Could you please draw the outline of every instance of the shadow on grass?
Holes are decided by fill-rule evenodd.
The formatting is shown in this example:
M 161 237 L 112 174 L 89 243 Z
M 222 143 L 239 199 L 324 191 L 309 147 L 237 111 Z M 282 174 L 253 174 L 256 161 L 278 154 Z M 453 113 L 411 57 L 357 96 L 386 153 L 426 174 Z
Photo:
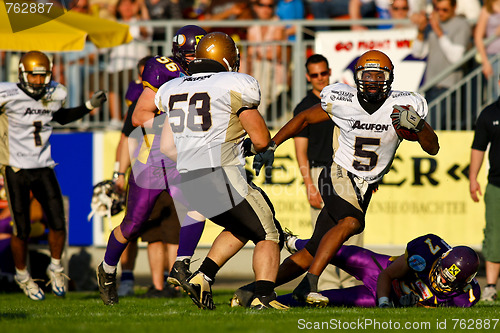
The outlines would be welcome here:
M 25 319 L 29 317 L 28 316 L 26 313 L 6 313 L 0 312 L 0 321 L 5 320 Z

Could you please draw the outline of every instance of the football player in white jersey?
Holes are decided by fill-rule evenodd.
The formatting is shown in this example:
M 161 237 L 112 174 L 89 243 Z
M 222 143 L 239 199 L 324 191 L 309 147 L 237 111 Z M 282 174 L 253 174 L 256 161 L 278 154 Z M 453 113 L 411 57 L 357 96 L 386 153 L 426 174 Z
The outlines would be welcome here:
M 355 74 L 356 88 L 340 83 L 333 84 L 324 88 L 321 93 L 321 103 L 302 112 L 287 123 L 274 137 L 267 151 L 254 157 L 254 167 L 257 171 L 265 164 L 272 164 L 275 147 L 298 133 L 308 124 L 331 120 L 335 123 L 333 138 L 324 138 L 333 142 L 333 154 L 331 167 L 322 173 L 319 179 L 320 188 L 325 205 L 319 216 L 312 236 L 305 248 L 286 259 L 280 267 L 277 280 L 278 285 L 289 281 L 308 271 L 305 277 L 293 292 L 296 299 L 314 306 L 325 306 L 329 300 L 317 292 L 317 282 L 319 276 L 343 243 L 351 236 L 363 232 L 365 225 L 365 215 L 372 193 L 385 173 L 389 170 L 397 148 L 402 140 L 396 132 L 395 127 L 405 129 L 415 134 L 423 150 L 432 155 L 437 154 L 439 147 L 437 135 L 425 120 L 428 110 L 426 100 L 418 93 L 403 91 L 392 91 L 391 86 L 393 79 L 393 64 L 387 55 L 377 50 L 372 50 L 363 54 L 356 63 Z
M 170 158 L 177 161 L 177 168 L 181 175 L 181 188 L 191 207 L 225 229 L 217 238 L 199 269 L 182 286 L 199 308 L 215 309 L 211 293 L 211 286 L 219 269 L 250 240 L 255 243 L 253 266 L 255 273 L 255 296 L 250 303 L 250 307 L 258 309 L 270 308 L 287 309 L 277 301 L 274 286 L 279 264 L 279 253 L 283 238 L 281 227 L 274 217 L 274 210 L 266 195 L 254 185 L 247 182 L 244 164 L 243 139 L 248 132 L 256 151 L 264 151 L 271 137 L 264 120 L 257 109 L 260 102 L 260 89 L 257 81 L 251 76 L 237 72 L 239 65 L 239 55 L 234 41 L 226 33 L 212 32 L 202 38 L 196 48 L 195 59 L 189 65 L 190 77 L 176 78 L 164 84 L 157 92 L 155 101 L 158 108 L 167 113 L 162 135 L 162 151 Z
M 27 296 L 33 300 L 44 300 L 44 293 L 32 279 L 27 269 L 27 242 L 31 227 L 30 216 L 30 191 L 40 203 L 46 216 L 49 230 L 48 239 L 51 256 L 51 263 L 47 269 L 47 274 L 50 279 L 53 293 L 57 296 L 65 296 L 66 290 L 61 257 L 66 237 L 66 224 L 61 191 L 53 169 L 56 163 L 52 159 L 49 139 L 52 132 L 51 120 L 64 125 L 81 118 L 93 109 L 101 106 L 106 100 L 106 94 L 102 91 L 98 91 L 84 105 L 69 109 L 64 108 L 67 92 L 64 86 L 52 80 L 52 63 L 44 53 L 37 51 L 30 51 L 22 56 L 19 63 L 19 83 L 0 82 L 0 137 L 0 159 L 1 171 L 4 177 L 8 201 L 14 224 L 14 228 L 11 244 L 16 272 L 15 280 Z

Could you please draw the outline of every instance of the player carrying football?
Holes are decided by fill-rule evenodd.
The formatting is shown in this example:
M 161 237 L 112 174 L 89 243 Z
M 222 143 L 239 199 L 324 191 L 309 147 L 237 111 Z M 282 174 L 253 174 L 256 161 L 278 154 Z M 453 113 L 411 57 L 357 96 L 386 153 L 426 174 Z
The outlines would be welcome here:
M 297 299 L 312 305 L 323 305 L 328 302 L 327 298 L 317 293 L 317 284 L 319 276 L 343 243 L 351 236 L 363 232 L 365 225 L 365 214 L 373 192 L 385 173 L 389 170 L 397 148 L 402 140 L 396 133 L 395 128 L 402 127 L 417 134 L 419 143 L 424 151 L 432 155 L 436 155 L 439 149 L 438 139 L 434 131 L 424 119 L 428 111 L 427 103 L 423 97 L 417 93 L 402 91 L 390 91 L 393 80 L 393 65 L 388 56 L 376 49 L 363 54 L 356 63 L 354 74 L 356 88 L 340 83 L 333 84 L 324 88 L 321 93 L 321 103 L 302 112 L 289 121 L 273 138 L 267 151 L 254 157 L 254 167 L 257 171 L 265 164 L 270 165 L 274 159 L 274 151 L 278 145 L 300 132 L 306 125 L 330 120 L 335 123 L 333 138 L 324 138 L 332 141 L 334 153 L 331 166 L 323 171 L 319 178 L 320 190 L 325 206 L 320 213 L 311 239 L 303 250 L 299 251 L 288 258 L 281 264 L 276 284 L 285 283 L 308 271 L 303 280 L 293 292 Z M 398 114 L 391 118 L 394 108 L 399 105 L 406 108 L 396 108 Z

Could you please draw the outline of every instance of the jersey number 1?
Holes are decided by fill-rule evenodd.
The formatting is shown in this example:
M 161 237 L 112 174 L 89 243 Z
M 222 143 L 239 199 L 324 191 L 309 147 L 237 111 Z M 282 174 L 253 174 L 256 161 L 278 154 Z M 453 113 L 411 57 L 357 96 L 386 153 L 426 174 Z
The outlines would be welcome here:
M 33 122 L 33 124 L 34 128 L 35 126 L 34 135 L 35 146 L 42 146 L 42 140 L 40 135 L 42 128 L 42 122 L 40 121 L 37 121 Z

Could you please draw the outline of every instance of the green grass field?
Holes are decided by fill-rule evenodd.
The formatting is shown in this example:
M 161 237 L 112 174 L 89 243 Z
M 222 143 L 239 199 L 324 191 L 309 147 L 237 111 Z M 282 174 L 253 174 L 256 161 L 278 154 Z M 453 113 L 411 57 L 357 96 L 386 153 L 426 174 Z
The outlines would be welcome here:
M 500 332 L 500 302 L 492 303 L 480 303 L 471 309 L 460 309 L 444 308 L 436 309 L 414 308 L 397 309 L 327 308 L 322 309 L 304 308 L 294 308 L 287 311 L 270 310 L 266 311 L 258 311 L 241 308 L 229 308 L 229 300 L 232 295 L 232 291 L 215 290 L 214 297 L 217 309 L 213 311 L 199 310 L 187 297 L 176 299 L 142 299 L 134 297 L 122 298 L 119 304 L 111 307 L 103 305 L 97 292 L 70 292 L 65 299 L 59 299 L 49 293 L 43 302 L 31 301 L 21 293 L 9 294 L 0 294 L 0 333 L 17 333 L 28 332 L 44 333 L 65 332 L 70 333 L 83 332 L 132 333 L 152 332 L 156 333 L 165 332 L 185 333 L 196 332 L 287 332 L 313 331 L 354 332 L 409 331 L 418 332 L 450 332 L 457 331 L 480 332 Z

